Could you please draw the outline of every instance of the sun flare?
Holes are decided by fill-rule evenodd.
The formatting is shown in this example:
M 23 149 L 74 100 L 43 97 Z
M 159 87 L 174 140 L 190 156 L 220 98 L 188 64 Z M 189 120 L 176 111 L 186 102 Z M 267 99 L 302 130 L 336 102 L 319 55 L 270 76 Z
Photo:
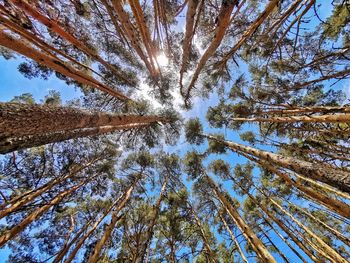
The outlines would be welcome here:
M 158 63 L 160 67 L 166 67 L 168 65 L 169 61 L 168 57 L 163 53 L 159 54 L 156 58 L 157 62 Z

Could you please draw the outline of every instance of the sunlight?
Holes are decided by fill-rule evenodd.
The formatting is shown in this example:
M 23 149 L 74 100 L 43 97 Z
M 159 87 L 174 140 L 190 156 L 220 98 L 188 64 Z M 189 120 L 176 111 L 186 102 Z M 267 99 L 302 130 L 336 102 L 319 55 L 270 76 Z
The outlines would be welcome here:
M 169 60 L 164 53 L 160 53 L 157 57 L 156 59 L 158 64 L 159 64 L 160 67 L 166 67 L 168 65 L 169 61 Z

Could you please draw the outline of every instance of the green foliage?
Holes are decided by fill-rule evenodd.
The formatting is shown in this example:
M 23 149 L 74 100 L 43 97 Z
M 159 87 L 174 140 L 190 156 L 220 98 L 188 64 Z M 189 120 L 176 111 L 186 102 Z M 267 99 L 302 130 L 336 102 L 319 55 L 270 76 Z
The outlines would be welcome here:
M 186 139 L 189 143 L 198 145 L 202 143 L 203 143 L 204 140 L 202 136 L 201 135 L 203 131 L 202 130 L 202 126 L 198 118 L 194 118 L 187 121 L 185 127 L 185 133 Z

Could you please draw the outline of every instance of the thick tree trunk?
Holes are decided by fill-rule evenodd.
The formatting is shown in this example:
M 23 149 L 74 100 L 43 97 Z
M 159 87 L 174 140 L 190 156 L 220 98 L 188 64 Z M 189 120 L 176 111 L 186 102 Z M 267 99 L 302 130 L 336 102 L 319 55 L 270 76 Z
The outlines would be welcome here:
M 340 190 L 345 192 L 350 193 L 350 174 L 345 171 L 336 170 L 321 164 L 315 165 L 315 164 L 297 159 L 296 158 L 286 157 L 282 155 L 256 149 L 251 147 L 228 141 L 223 141 L 219 140 L 212 136 L 208 135 L 202 135 L 209 139 L 217 141 L 223 144 L 232 150 L 238 153 L 242 152 L 248 154 L 252 155 L 260 159 L 276 165 L 280 166 L 311 178 L 315 180 L 320 181 L 335 187 Z
M 44 105 L 36 105 L 12 103 L 0 103 L 0 117 L 1 121 L 0 126 L 0 138 L 2 139 L 10 137 L 19 137 L 27 135 L 38 135 L 51 132 L 66 131 L 83 128 L 88 128 L 104 126 L 116 126 L 132 124 L 141 124 L 167 121 L 165 119 L 157 116 L 124 115 L 120 115 L 96 112 L 92 112 L 66 107 L 52 107 Z
M 18 210 L 22 207 L 30 202 L 42 194 L 51 189 L 55 186 L 80 172 L 86 168 L 90 167 L 93 163 L 94 163 L 99 159 L 96 159 L 92 161 L 87 163 L 88 164 L 83 165 L 63 176 L 53 179 L 47 183 L 40 187 L 34 190 L 25 193 L 19 196 L 14 198 L 5 204 L 0 207 L 1 211 L 0 212 L 0 219 L 9 215 L 9 214 L 14 212 Z
M 317 202 L 338 214 L 343 216 L 346 218 L 350 218 L 350 206 L 343 202 L 325 195 L 320 192 L 318 192 L 311 188 L 307 187 L 300 183 L 300 181 L 292 179 L 288 174 L 282 172 L 269 163 L 261 161 L 261 160 L 250 157 L 252 156 L 240 153 L 246 158 L 255 162 L 259 164 L 284 180 L 288 184 L 297 188 L 301 192 L 305 194 L 310 197 Z
M 263 118 L 264 117 L 242 118 L 231 118 L 232 121 L 251 122 L 263 122 L 284 123 L 304 122 L 307 123 L 350 123 L 350 114 L 336 114 L 332 115 L 326 115 L 304 116 L 289 116 L 277 117 L 275 116 Z
M 141 123 L 139 124 L 133 124 L 113 126 L 103 126 L 91 128 L 85 128 L 66 131 L 53 132 L 44 134 L 36 135 L 29 135 L 18 137 L 12 137 L 8 138 L 2 142 L 0 142 L 0 154 L 8 153 L 19 150 L 33 147 L 37 147 L 43 145 L 60 142 L 71 139 L 88 137 L 91 136 L 97 136 L 114 132 L 118 131 L 136 129 L 146 127 L 150 125 L 149 123 Z
M 251 229 L 244 221 L 236 210 L 233 206 L 227 199 L 214 182 L 210 177 L 207 177 L 209 186 L 211 187 L 213 191 L 220 201 L 225 209 L 231 217 L 232 219 L 240 230 L 247 241 L 251 245 L 253 249 L 262 260 L 267 263 L 276 262 L 275 260 L 266 248 L 262 242 L 255 234 Z
M 220 11 L 218 15 L 218 25 L 216 28 L 214 37 L 212 41 L 201 58 L 198 64 L 194 73 L 193 73 L 191 81 L 186 92 L 185 98 L 185 102 L 190 98 L 190 92 L 194 86 L 198 78 L 200 73 L 208 60 L 214 53 L 216 51 L 225 35 L 226 30 L 230 23 L 230 16 L 235 5 L 236 1 L 223 1 Z
M 41 52 L 33 48 L 29 43 L 22 39 L 15 38 L 0 28 L 0 45 L 1 45 L 34 60 L 34 61 L 62 74 L 80 83 L 85 84 L 98 89 L 122 101 L 128 101 L 132 100 L 119 92 L 109 87 L 98 81 L 92 77 L 81 71 L 77 70 L 63 61 L 51 56 Z
M 244 253 L 237 239 L 233 233 L 232 232 L 226 221 L 221 213 L 219 211 L 219 217 L 229 234 L 232 240 L 235 244 L 240 255 L 243 261 L 243 262 L 248 263 L 248 261 L 244 254 Z
M 347 261 L 331 247 L 315 234 L 307 227 L 299 221 L 272 198 L 267 199 L 277 207 L 285 214 L 295 223 L 302 229 L 313 239 L 318 243 L 314 244 L 317 245 L 321 251 L 323 251 L 332 259 L 336 262 L 342 263 L 346 263 Z
M 167 185 L 168 178 L 166 178 L 163 183 L 159 197 L 157 201 L 153 210 L 154 210 L 154 215 L 147 230 L 146 235 L 145 242 L 143 246 L 142 250 L 140 254 L 141 256 L 141 261 L 139 262 L 146 262 L 147 263 L 147 260 L 145 261 L 145 258 L 147 254 L 148 249 L 154 234 L 154 227 L 156 224 L 157 218 L 158 218 L 161 206 L 161 204 L 165 196 L 165 193 Z
M 224 66 L 227 62 L 237 51 L 246 41 L 246 40 L 252 36 L 252 35 L 265 20 L 273 11 L 276 8 L 280 1 L 278 0 L 270 0 L 265 9 L 254 22 L 254 23 L 249 26 L 249 27 L 244 33 L 240 39 L 233 47 L 225 56 L 221 61 L 220 60 L 219 66 Z
M 93 58 L 107 68 L 113 71 L 113 73 L 125 82 L 129 84 L 129 85 L 133 85 L 118 69 L 106 61 L 102 58 L 93 50 L 89 48 L 86 44 L 82 42 L 72 35 L 65 29 L 56 22 L 51 20 L 47 17 L 43 15 L 35 9 L 35 5 L 27 3 L 23 0 L 9 0 L 11 2 L 24 12 L 30 16 L 31 16 L 47 27 L 49 29 L 73 45 L 77 48 Z
M 61 192 L 52 199 L 46 204 L 38 208 L 19 223 L 15 226 L 13 227 L 9 230 L 4 232 L 0 237 L 0 247 L 4 246 L 7 242 L 13 238 L 25 229 L 26 227 L 37 219 L 50 209 L 50 208 L 59 203 L 68 195 L 72 193 L 87 183 L 92 180 L 93 177 L 92 177 L 71 188 L 67 190 Z
M 98 259 L 102 249 L 104 246 L 109 240 L 114 229 L 116 224 L 120 218 L 118 215 L 120 212 L 125 206 L 129 200 L 134 189 L 137 183 L 140 179 L 141 179 L 142 175 L 141 173 L 135 180 L 132 185 L 126 192 L 122 201 L 115 210 L 112 214 L 112 218 L 110 223 L 106 227 L 102 236 L 98 241 L 93 250 L 93 252 L 90 256 L 87 262 L 88 263 L 93 263 L 97 262 Z

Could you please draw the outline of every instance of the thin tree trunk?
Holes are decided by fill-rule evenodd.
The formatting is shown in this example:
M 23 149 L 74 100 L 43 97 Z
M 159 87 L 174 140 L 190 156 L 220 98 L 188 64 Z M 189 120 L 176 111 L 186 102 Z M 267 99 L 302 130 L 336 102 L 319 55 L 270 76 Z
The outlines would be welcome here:
M 150 33 L 145 20 L 141 5 L 140 6 L 139 0 L 129 0 L 129 3 L 137 23 L 139 30 L 141 33 L 141 37 L 144 45 L 148 54 L 149 59 L 153 69 L 155 70 L 157 68 L 155 65 L 157 62 L 155 58 L 154 48 L 152 44 L 152 39 L 151 41 Z M 159 66 L 158 69 L 159 71 Z
M 193 216 L 194 216 L 195 222 L 200 232 L 200 234 L 202 238 L 206 252 L 207 255 L 209 260 L 207 261 L 215 263 L 217 262 L 215 258 L 212 250 L 210 246 L 204 231 L 203 226 L 199 218 L 190 203 L 188 203 L 190 209 Z
M 149 126 L 149 123 L 141 123 L 139 124 L 133 124 L 113 126 L 102 126 L 91 128 L 85 128 L 66 131 L 53 132 L 44 134 L 36 135 L 29 135 L 18 137 L 11 137 L 0 143 L 0 154 L 7 153 L 23 149 L 29 148 L 36 147 L 47 144 L 60 142 L 71 139 L 88 137 L 91 136 L 97 136 L 114 132 L 118 131 L 127 130 L 137 129 Z
M 240 144 L 229 141 L 225 141 L 219 140 L 212 136 L 208 135 L 202 135 L 210 140 L 214 140 L 223 144 L 232 150 L 239 153 L 241 152 L 249 154 L 254 156 L 260 159 L 268 162 L 285 168 L 301 174 L 311 178 L 328 184 L 340 190 L 345 192 L 350 193 L 350 177 L 348 172 L 344 171 L 336 170 L 320 164 L 316 166 L 312 163 L 294 158 L 286 157 L 282 155 L 264 151 Z
M 147 260 L 145 261 L 145 257 L 147 254 L 148 249 L 149 251 L 149 246 L 153 237 L 154 233 L 154 227 L 156 224 L 157 218 L 158 218 L 161 206 L 161 204 L 164 198 L 168 180 L 168 178 L 166 178 L 163 183 L 159 197 L 153 210 L 154 211 L 154 215 L 152 218 L 149 226 L 146 233 L 146 240 L 141 252 L 141 262 L 147 262 Z
M 316 217 L 310 213 L 305 209 L 293 204 L 287 200 L 285 201 L 289 202 L 287 203 L 293 206 L 294 208 L 308 216 L 311 219 L 317 223 L 321 225 L 329 231 L 346 245 L 350 247 L 350 239 L 345 236 L 335 229 L 331 227 Z
M 291 218 L 294 223 L 295 223 L 301 228 L 313 239 L 317 241 L 317 246 L 336 262 L 347 263 L 347 261 L 331 247 L 315 234 L 307 227 L 299 221 L 272 198 L 268 198 L 268 200 L 281 210 L 284 213 L 289 217 Z
M 197 5 L 198 7 L 199 0 L 189 0 L 187 9 L 186 18 L 186 27 L 185 34 L 183 42 L 183 46 L 182 51 L 183 51 L 182 58 L 182 62 L 180 72 L 180 85 L 183 90 L 183 75 L 186 69 L 188 63 L 189 57 L 191 50 L 191 43 L 195 32 L 193 31 L 195 30 L 194 25 L 194 19 L 196 15 Z
M 314 113 L 321 113 L 325 114 L 332 113 L 350 113 L 350 107 L 346 106 L 323 106 L 303 107 L 299 108 L 297 107 L 293 107 L 293 105 L 291 109 L 272 109 L 265 111 L 257 112 L 253 114 L 256 115 L 268 115 L 268 116 L 276 114 L 277 116 L 278 114 L 285 115 L 293 114 Z
M 309 258 L 315 262 L 319 263 L 323 263 L 321 261 L 317 259 L 313 253 L 294 235 L 284 223 L 284 222 L 277 218 L 274 214 L 269 211 L 265 205 L 261 202 L 260 202 L 254 197 L 240 184 L 235 181 L 234 181 L 242 190 L 253 202 L 255 204 L 273 221 L 290 237 L 293 241 L 305 254 L 309 256 Z M 232 181 L 232 176 L 231 179 Z
M 274 227 L 272 223 L 270 223 L 268 219 L 262 215 L 262 217 L 264 220 L 270 227 L 279 237 L 295 254 L 296 255 L 298 256 L 303 263 L 307 263 L 307 262 L 303 256 L 297 251 L 283 235 Z
M 56 263 L 62 262 L 61 261 L 68 252 L 74 243 L 79 239 L 83 232 L 85 232 L 89 226 L 92 222 L 92 220 L 90 220 L 82 227 L 70 242 L 64 245 L 56 256 L 54 260 L 51 262 Z
M 37 189 L 27 192 L 21 195 L 14 198 L 5 204 L 0 207 L 1 211 L 0 212 L 0 219 L 9 215 L 9 214 L 14 212 L 18 210 L 22 207 L 30 202 L 42 194 L 51 189 L 55 186 L 71 177 L 84 170 L 84 169 L 89 167 L 97 161 L 100 159 L 96 157 L 96 159 L 84 165 L 83 165 L 71 172 L 70 172 L 64 176 L 53 179 L 47 183 Z M 8 207 L 7 207 L 10 203 L 12 205 Z
M 140 42 L 138 38 L 131 22 L 128 15 L 123 8 L 122 4 L 120 0 L 112 0 L 113 7 L 119 19 L 120 19 L 122 28 L 123 28 L 124 32 L 129 40 L 131 45 L 139 56 L 144 62 L 147 68 L 151 75 L 152 76 L 154 77 L 158 75 L 150 62 L 149 62 L 147 58 L 143 52 L 140 46 L 139 47 Z
M 192 76 L 192 78 L 185 95 L 185 104 L 190 96 L 190 92 L 194 86 L 198 78 L 200 73 L 208 60 L 214 53 L 216 51 L 225 35 L 226 29 L 228 28 L 230 21 L 230 16 L 235 5 L 236 1 L 223 1 L 220 11 L 217 18 L 218 20 L 218 24 L 216 28 L 214 37 L 212 41 L 199 61 L 195 71 Z
M 244 254 L 242 249 L 237 239 L 233 233 L 232 232 L 226 221 L 220 212 L 218 213 L 219 217 L 229 234 L 231 238 L 234 242 L 241 257 L 243 261 L 243 262 L 248 263 L 248 261 Z
M 118 69 L 106 61 L 102 58 L 93 50 L 89 48 L 86 44 L 82 42 L 72 35 L 65 29 L 56 22 L 50 19 L 43 15 L 35 9 L 35 6 L 25 2 L 24 0 L 10 0 L 14 5 L 30 16 L 31 16 L 47 27 L 49 29 L 73 45 L 77 48 L 90 56 L 107 68 L 111 70 L 117 76 L 124 81 L 130 85 L 133 85 Z
M 268 233 L 266 233 L 260 226 L 259 228 L 260 230 L 267 239 L 268 241 L 277 252 L 283 260 L 284 262 L 289 263 L 290 263 L 290 262 L 287 257 L 283 254 L 275 244 L 268 235 Z
M 292 123 L 296 122 L 313 123 L 350 123 L 350 114 L 336 114 L 332 115 L 326 115 L 304 116 L 292 116 L 274 117 L 276 116 L 268 117 L 264 118 L 264 117 L 242 118 L 231 118 L 232 121 L 253 122 L 263 122 L 284 123 Z
M 261 161 L 261 160 L 253 158 L 251 156 L 241 153 L 246 158 L 255 162 L 259 164 L 284 180 L 288 184 L 297 188 L 301 192 L 312 198 L 312 199 L 331 210 L 345 217 L 346 218 L 350 218 L 350 206 L 343 202 L 323 194 L 301 184 L 300 181 L 292 179 L 288 174 L 282 172 L 269 163 Z
M 26 228 L 26 227 L 37 219 L 50 209 L 50 208 L 59 203 L 68 195 L 72 193 L 87 183 L 92 180 L 93 176 L 87 180 L 84 181 L 79 184 L 74 186 L 67 190 L 63 191 L 58 194 L 54 198 L 49 201 L 49 203 L 44 205 L 39 208 L 38 208 L 19 223 L 15 226 L 13 227 L 9 230 L 4 232 L 0 237 L 0 247 L 4 246 L 7 242 L 16 236 Z
M 81 71 L 77 70 L 63 61 L 56 58 L 52 56 L 45 54 L 35 49 L 27 42 L 23 38 L 21 39 L 15 38 L 0 28 L 0 45 L 1 45 L 25 56 L 32 59 L 38 63 L 48 67 L 80 83 L 85 84 L 89 86 L 94 87 L 122 101 L 128 101 L 132 100 L 119 92 L 109 87 L 98 81 L 92 77 Z
M 220 66 L 224 66 L 227 62 L 246 41 L 248 39 L 249 39 L 258 28 L 273 11 L 276 8 L 280 1 L 278 0 L 270 0 L 265 9 L 259 16 L 255 21 L 254 23 L 249 26 L 249 27 L 244 33 L 240 39 L 233 47 L 225 56 L 220 62 L 219 61 Z
M 88 66 L 83 64 L 60 50 L 52 46 L 51 46 L 31 32 L 24 29 L 1 14 L 0 15 L 0 22 L 12 31 L 18 34 L 25 39 L 38 47 L 50 55 L 54 57 L 58 60 L 61 60 L 53 53 L 56 53 L 67 59 L 74 64 L 78 65 L 86 70 L 90 71 L 102 78 L 104 77 L 101 75 L 93 69 Z
M 93 252 L 90 256 L 87 262 L 88 263 L 93 263 L 97 262 L 98 259 L 102 249 L 104 246 L 109 240 L 114 229 L 116 224 L 120 218 L 121 217 L 118 217 L 119 212 L 122 210 L 129 200 L 133 191 L 136 186 L 137 182 L 141 179 L 142 175 L 143 174 L 140 174 L 129 188 L 124 195 L 125 196 L 122 201 L 115 210 L 112 214 L 112 218 L 110 223 L 106 227 L 102 236 L 98 241 L 93 250 Z
M 89 128 L 103 126 L 116 126 L 132 124 L 141 124 L 159 122 L 166 122 L 166 119 L 156 116 L 124 115 L 111 114 L 98 112 L 90 112 L 83 110 L 66 107 L 52 107 L 44 105 L 36 105 L 12 103 L 0 103 L 0 116 L 1 120 L 0 127 L 0 138 L 2 139 L 8 137 L 18 137 L 28 135 L 38 135 L 51 132 L 66 131 L 83 128 Z
M 233 206 L 221 192 L 218 187 L 210 177 L 207 177 L 209 186 L 210 186 L 222 204 L 225 209 L 231 217 L 246 239 L 248 243 L 249 243 L 260 258 L 265 262 L 271 263 L 272 262 L 276 262 L 275 260 L 266 248 L 262 242 L 255 234 L 251 229 L 244 221 L 236 210 Z

